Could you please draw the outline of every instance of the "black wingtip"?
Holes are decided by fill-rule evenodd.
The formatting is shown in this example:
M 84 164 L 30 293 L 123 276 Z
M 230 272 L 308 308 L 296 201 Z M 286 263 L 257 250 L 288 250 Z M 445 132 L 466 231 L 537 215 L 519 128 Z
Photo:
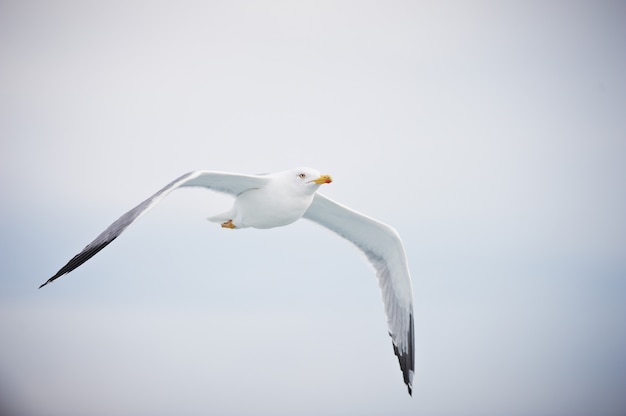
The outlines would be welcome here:
M 93 246 L 91 244 L 85 247 L 85 249 L 75 256 L 53 276 L 40 286 L 39 285 L 39 289 L 51 282 L 75 269 L 84 263 L 113 241 L 117 237 L 115 236 L 108 240 L 104 241 Z
M 60 276 L 57 274 L 49 279 L 45 282 L 39 286 L 39 290 L 40 289 L 53 281 L 58 277 Z
M 409 343 L 407 351 L 400 351 L 395 343 L 392 341 L 394 353 L 397 357 L 403 376 L 403 380 L 408 390 L 409 395 L 412 397 L 412 386 L 414 367 L 414 345 L 413 322 L 413 315 L 410 313 L 409 320 L 409 330 L 407 336 Z M 393 337 L 390 332 L 389 335 Z

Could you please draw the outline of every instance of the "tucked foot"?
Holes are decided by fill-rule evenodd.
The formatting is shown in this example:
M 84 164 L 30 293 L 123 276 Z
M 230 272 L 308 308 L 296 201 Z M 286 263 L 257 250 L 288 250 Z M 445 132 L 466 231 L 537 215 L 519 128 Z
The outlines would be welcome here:
M 224 228 L 228 228 L 233 229 L 237 227 L 233 224 L 232 220 L 229 220 L 221 224 L 221 227 Z

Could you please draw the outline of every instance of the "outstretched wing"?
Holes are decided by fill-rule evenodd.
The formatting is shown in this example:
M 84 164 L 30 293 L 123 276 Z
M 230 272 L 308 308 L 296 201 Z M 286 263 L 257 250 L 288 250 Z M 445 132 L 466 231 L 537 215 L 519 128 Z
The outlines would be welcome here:
M 72 271 L 84 263 L 113 241 L 127 228 L 136 221 L 172 191 L 180 187 L 204 187 L 233 195 L 237 195 L 249 189 L 261 187 L 266 183 L 268 177 L 261 175 L 246 175 L 223 172 L 199 171 L 194 171 L 181 176 L 167 185 L 150 197 L 120 217 L 75 256 L 53 276 L 40 286 L 40 288 L 53 281 L 59 277 Z
M 404 381 L 408 388 L 409 394 L 412 394 L 412 383 L 414 371 L 414 357 L 413 302 L 412 286 L 405 253 L 401 240 L 397 232 L 392 227 L 350 209 L 329 199 L 317 192 L 312 203 L 304 217 L 324 226 L 350 241 L 363 251 L 376 270 L 386 312 L 389 330 L 393 345 L 394 352 L 398 358 L 403 375 Z

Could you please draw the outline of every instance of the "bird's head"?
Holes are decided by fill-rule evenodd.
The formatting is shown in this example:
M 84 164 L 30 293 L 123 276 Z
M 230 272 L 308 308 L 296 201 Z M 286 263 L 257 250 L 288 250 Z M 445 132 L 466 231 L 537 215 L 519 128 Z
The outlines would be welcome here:
M 300 191 L 306 194 L 312 194 L 323 184 L 327 184 L 332 182 L 331 176 L 327 175 L 321 175 L 317 170 L 305 167 L 301 167 L 280 173 L 291 187 Z

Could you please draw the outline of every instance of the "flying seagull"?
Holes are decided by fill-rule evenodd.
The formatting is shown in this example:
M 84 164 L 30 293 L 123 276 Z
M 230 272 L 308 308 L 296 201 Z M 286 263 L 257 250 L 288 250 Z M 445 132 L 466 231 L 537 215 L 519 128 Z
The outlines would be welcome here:
M 250 227 L 263 229 L 284 226 L 304 217 L 327 228 L 356 245 L 366 256 L 375 269 L 382 295 L 394 352 L 398 359 L 405 383 L 411 396 L 414 371 L 414 334 L 412 286 L 406 257 L 400 237 L 394 228 L 342 205 L 318 193 L 318 188 L 323 184 L 331 183 L 331 177 L 310 168 L 298 168 L 269 174 L 251 175 L 214 171 L 193 171 L 182 176 L 170 183 L 115 221 L 55 274 L 39 287 L 40 288 L 79 267 L 118 237 L 121 233 L 175 189 L 182 187 L 203 187 L 235 196 L 233 207 L 224 213 L 208 218 L 211 221 L 220 223 L 223 228 L 237 229 Z

